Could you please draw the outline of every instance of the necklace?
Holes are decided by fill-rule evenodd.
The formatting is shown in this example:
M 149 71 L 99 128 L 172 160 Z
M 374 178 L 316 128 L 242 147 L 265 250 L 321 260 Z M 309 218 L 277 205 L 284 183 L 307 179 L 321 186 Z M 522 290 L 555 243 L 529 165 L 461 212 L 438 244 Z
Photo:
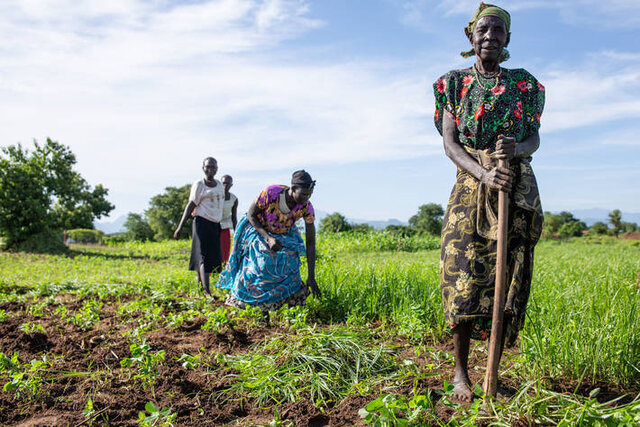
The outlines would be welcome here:
M 498 84 L 502 69 L 500 67 L 499 69 L 497 73 L 497 74 L 486 77 L 482 73 L 478 72 L 476 65 L 474 64 L 472 68 L 474 73 L 475 79 L 480 85 L 483 89 L 487 90 L 491 90 L 495 88 Z M 483 83 L 479 76 L 483 76 L 481 77 L 490 82 L 490 86 L 488 87 Z M 492 86 L 490 79 L 492 79 L 495 78 L 495 80 Z

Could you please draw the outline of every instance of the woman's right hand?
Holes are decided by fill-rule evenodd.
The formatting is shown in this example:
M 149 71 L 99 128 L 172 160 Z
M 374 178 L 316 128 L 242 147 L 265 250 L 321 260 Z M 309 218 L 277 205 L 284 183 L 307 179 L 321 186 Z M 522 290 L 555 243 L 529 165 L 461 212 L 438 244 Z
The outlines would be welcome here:
M 492 189 L 502 191 L 511 192 L 512 188 L 512 183 L 515 173 L 508 168 L 497 166 L 490 170 L 486 171 L 482 176 L 481 181 Z
M 271 236 L 270 235 L 267 239 L 267 243 L 269 247 L 269 249 L 275 252 L 279 251 L 282 247 L 281 243 L 275 238 Z
M 181 228 L 180 227 L 176 229 L 173 234 L 173 239 L 178 240 L 180 237 L 181 232 Z

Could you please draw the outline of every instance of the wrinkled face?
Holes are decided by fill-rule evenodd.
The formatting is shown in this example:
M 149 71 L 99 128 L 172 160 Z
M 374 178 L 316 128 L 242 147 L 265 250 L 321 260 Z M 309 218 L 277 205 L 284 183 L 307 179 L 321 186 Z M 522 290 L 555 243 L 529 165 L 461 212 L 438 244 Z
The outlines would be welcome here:
M 470 39 L 471 44 L 473 45 L 476 56 L 482 60 L 490 61 L 499 59 L 502 51 L 509 43 L 510 33 L 507 32 L 505 23 L 500 18 L 493 16 L 485 16 L 479 20 L 476 24 Z
M 213 180 L 215 175 L 217 172 L 218 168 L 217 161 L 213 159 L 208 159 L 203 162 L 203 171 L 205 175 L 205 176 L 209 181 Z
M 296 186 L 292 186 L 292 195 L 294 199 L 297 204 L 304 204 L 308 202 L 313 192 L 313 189 L 308 189 Z
M 226 191 L 229 191 L 230 189 L 233 185 L 233 179 L 229 176 L 224 176 L 221 181 Z

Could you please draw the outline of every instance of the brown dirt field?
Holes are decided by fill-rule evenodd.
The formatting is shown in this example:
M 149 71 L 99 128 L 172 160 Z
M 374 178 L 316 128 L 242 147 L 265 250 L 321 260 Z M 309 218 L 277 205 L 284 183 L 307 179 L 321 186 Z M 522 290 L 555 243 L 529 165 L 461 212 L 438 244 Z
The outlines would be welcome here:
M 13 392 L 0 391 L 0 425 L 28 426 L 59 425 L 82 425 L 87 421 L 82 414 L 88 398 L 92 398 L 97 416 L 94 421 L 95 425 L 138 426 L 138 414 L 150 400 L 160 408 L 169 407 L 178 416 L 173 424 L 183 426 L 246 425 L 265 425 L 272 421 L 276 408 L 282 420 L 290 421 L 296 426 L 331 426 L 364 425 L 357 411 L 380 394 L 376 392 L 369 396 L 353 395 L 320 409 L 307 399 L 264 408 L 251 400 L 221 402 L 220 393 L 234 383 L 229 369 L 205 370 L 187 370 L 176 359 L 185 353 L 195 355 L 203 348 L 206 353 L 237 354 L 247 352 L 255 346 L 286 330 L 276 327 L 248 327 L 242 324 L 221 334 L 200 329 L 207 319 L 199 317 L 186 321 L 176 330 L 163 326 L 145 334 L 146 340 L 153 350 L 165 350 L 165 360 L 159 365 L 159 374 L 153 387 L 146 388 L 131 376 L 131 369 L 121 369 L 120 360 L 130 356 L 129 340 L 123 333 L 132 332 L 142 318 L 136 313 L 120 317 L 116 315 L 117 306 L 134 297 L 106 298 L 100 313 L 100 321 L 91 330 L 85 331 L 55 315 L 55 309 L 63 304 L 70 310 L 79 310 L 84 300 L 60 295 L 41 318 L 27 314 L 27 304 L 14 302 L 0 303 L 0 309 L 12 314 L 0 326 L 0 351 L 9 357 L 15 352 L 19 353 L 20 361 L 25 364 L 46 354 L 52 362 L 46 376 L 49 380 L 41 385 L 39 399 L 16 399 Z M 446 361 L 434 361 L 431 353 L 424 352 L 418 357 L 412 350 L 414 346 L 397 339 L 392 345 L 397 349 L 398 359 L 411 359 L 421 372 L 429 371 L 427 365 L 434 364 L 433 375 L 419 379 L 416 384 L 401 385 L 393 391 L 397 394 L 411 395 L 414 386 L 418 390 L 442 391 L 442 379 L 452 380 L 451 363 Z M 471 354 L 470 366 L 483 367 L 470 370 L 471 381 L 481 382 L 484 371 L 484 346 L 480 344 Z M 24 333 L 19 327 L 26 322 L 41 324 L 47 332 Z M 438 403 L 435 410 L 444 422 L 452 416 L 453 410 Z M 433 351 L 443 354 L 453 352 L 452 344 L 436 345 Z M 552 388 L 570 390 L 575 384 L 549 382 Z M 621 391 L 601 386 L 603 396 L 620 395 Z M 506 393 L 517 388 L 517 384 L 502 384 Z M 585 395 L 594 387 L 583 385 Z
M 636 240 L 640 240 L 640 232 L 636 232 L 632 233 L 627 233 L 623 235 L 622 236 L 623 239 Z

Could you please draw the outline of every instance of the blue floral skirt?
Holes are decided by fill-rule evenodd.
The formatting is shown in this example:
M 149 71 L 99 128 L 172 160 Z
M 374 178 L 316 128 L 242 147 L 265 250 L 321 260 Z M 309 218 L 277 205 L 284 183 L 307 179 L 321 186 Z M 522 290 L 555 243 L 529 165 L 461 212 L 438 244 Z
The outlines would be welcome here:
M 300 273 L 300 256 L 306 254 L 304 242 L 295 226 L 291 227 L 287 233 L 278 235 L 272 234 L 282 245 L 282 249 L 276 252 L 270 250 L 264 239 L 251 224 L 245 215 L 239 222 L 234 237 L 233 248 L 229 260 L 220 276 L 216 287 L 230 290 L 226 303 L 241 308 L 247 305 L 256 306 L 268 310 L 274 310 L 285 304 L 296 305 L 304 304 L 306 298 L 309 294 L 308 288 L 302 281 Z

